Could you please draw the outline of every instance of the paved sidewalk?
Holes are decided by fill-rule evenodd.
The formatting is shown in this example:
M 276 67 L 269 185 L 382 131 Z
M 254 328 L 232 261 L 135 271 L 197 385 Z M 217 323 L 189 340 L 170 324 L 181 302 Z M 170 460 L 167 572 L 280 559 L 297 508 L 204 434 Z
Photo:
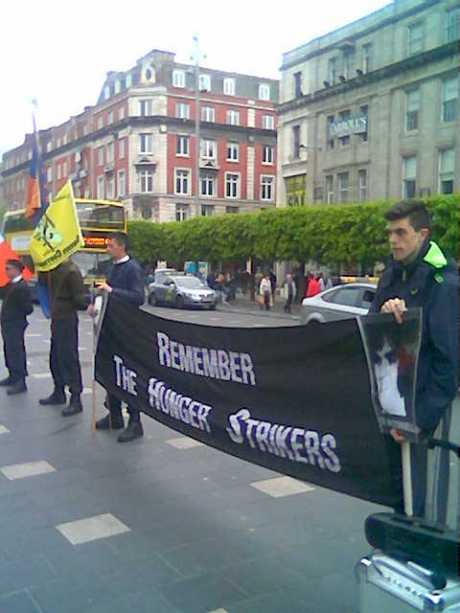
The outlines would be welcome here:
M 48 323 L 35 316 L 27 337 L 30 365 L 29 394 L 11 399 L 0 389 L 0 520 L 2 528 L 0 551 L 0 613 L 153 613 L 226 611 L 230 613 L 357 613 L 353 565 L 369 549 L 363 537 L 363 521 L 379 507 L 293 480 L 218 452 L 166 428 L 144 417 L 145 439 L 124 446 L 116 442 L 116 433 L 90 433 L 91 334 L 88 321 L 82 319 L 80 346 L 85 378 L 84 415 L 63 419 L 58 408 L 38 406 L 37 399 L 49 392 L 51 383 L 47 369 Z M 102 392 L 98 390 L 98 415 L 102 415 Z
M 289 314 L 284 311 L 285 299 L 279 296 L 276 297 L 274 303 L 270 309 L 270 311 L 266 311 L 256 302 L 251 301 L 249 293 L 245 294 L 238 292 L 236 296 L 235 300 L 219 305 L 219 309 L 234 310 L 245 313 L 257 313 L 263 316 L 268 316 L 299 320 L 301 309 L 302 308 L 300 304 L 296 303 L 292 305 L 291 314 Z

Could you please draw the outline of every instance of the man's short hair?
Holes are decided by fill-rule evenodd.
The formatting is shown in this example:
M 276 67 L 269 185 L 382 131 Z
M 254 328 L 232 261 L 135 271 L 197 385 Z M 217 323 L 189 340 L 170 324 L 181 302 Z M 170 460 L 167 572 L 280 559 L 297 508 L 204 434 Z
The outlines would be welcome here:
M 423 201 L 415 200 L 402 200 L 394 205 L 386 212 L 384 216 L 386 220 L 391 222 L 400 220 L 405 218 L 409 218 L 409 222 L 416 231 L 419 231 L 425 228 L 431 231 L 432 227 L 432 222 L 431 217 Z
M 129 243 L 127 234 L 123 232 L 115 232 L 108 237 L 118 243 L 118 245 L 123 246 L 126 251 L 128 251 L 129 247 Z
M 20 260 L 16 259 L 8 259 L 5 265 L 10 267 L 14 267 L 20 274 L 24 269 L 24 265 Z

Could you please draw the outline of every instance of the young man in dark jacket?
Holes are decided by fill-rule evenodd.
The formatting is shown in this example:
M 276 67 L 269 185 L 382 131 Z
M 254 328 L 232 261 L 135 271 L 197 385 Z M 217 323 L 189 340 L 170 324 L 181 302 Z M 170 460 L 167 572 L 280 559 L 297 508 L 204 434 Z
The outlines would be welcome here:
M 388 236 L 393 257 L 380 280 L 375 298 L 371 307 L 370 312 L 392 313 L 398 322 L 402 322 L 406 309 L 422 306 L 422 339 L 418 366 L 415 404 L 417 424 L 425 435 L 432 435 L 440 423 L 445 436 L 448 429 L 449 409 L 457 390 L 458 348 L 458 272 L 455 264 L 448 261 L 438 246 L 430 240 L 431 228 L 431 219 L 423 203 L 418 201 L 402 201 L 391 208 L 386 214 Z M 427 454 L 423 446 L 411 445 L 415 515 L 423 516 L 426 502 Z M 446 455 L 443 468 L 439 471 L 438 494 L 438 519 L 445 517 L 448 479 L 448 459 Z M 398 444 L 404 440 L 403 435 L 394 429 L 390 434 Z
M 27 391 L 25 380 L 27 375 L 26 354 L 24 339 L 25 330 L 28 324 L 27 317 L 34 311 L 29 287 L 22 277 L 23 265 L 19 260 L 8 259 L 5 266 L 5 271 L 9 281 L 0 291 L 0 296 L 3 300 L 0 317 L 4 351 L 5 364 L 8 371 L 8 377 L 0 381 L 0 386 L 8 386 L 7 395 L 15 395 Z
M 54 390 L 50 396 L 39 401 L 41 405 L 58 405 L 66 403 L 65 386 L 69 388 L 71 394 L 69 402 L 62 412 L 64 418 L 82 412 L 83 408 L 81 403 L 82 383 L 81 369 L 78 350 L 78 312 L 87 308 L 89 299 L 83 283 L 83 279 L 79 269 L 71 260 L 67 260 L 55 269 L 44 275 L 44 281 L 48 284 L 50 302 L 51 324 L 50 368 L 54 384 Z
M 114 233 L 108 242 L 107 250 L 112 258 L 112 267 L 109 272 L 106 282 L 99 285 L 98 290 L 107 294 L 111 297 L 127 302 L 138 308 L 144 303 L 145 298 L 142 267 L 128 255 L 128 240 L 125 233 Z M 110 413 L 96 423 L 96 428 L 100 430 L 107 430 L 111 427 L 115 429 L 124 429 L 124 424 L 120 400 L 108 392 L 105 405 Z M 143 436 L 143 429 L 140 417 L 140 412 L 134 403 L 128 404 L 129 421 L 128 425 L 118 438 L 118 442 L 129 442 Z M 94 309 L 91 305 L 88 309 L 89 314 L 94 314 Z

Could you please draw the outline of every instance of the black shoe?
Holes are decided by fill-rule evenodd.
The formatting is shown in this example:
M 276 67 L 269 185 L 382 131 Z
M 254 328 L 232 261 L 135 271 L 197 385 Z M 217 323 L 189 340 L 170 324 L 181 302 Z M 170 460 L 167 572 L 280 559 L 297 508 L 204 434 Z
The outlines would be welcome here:
M 83 407 L 81 401 L 80 396 L 74 396 L 72 395 L 69 402 L 68 406 L 63 409 L 61 413 L 63 417 L 71 416 L 83 412 Z
M 2 387 L 6 387 L 14 384 L 9 376 L 1 380 L 0 381 L 0 386 Z
M 7 390 L 7 394 L 8 396 L 15 395 L 23 393 L 27 391 L 27 387 L 24 380 L 20 380 L 15 383 L 10 385 L 12 386 Z
M 124 429 L 124 421 L 122 416 L 114 416 L 109 414 L 102 418 L 96 422 L 96 430 L 107 430 L 111 429 L 116 430 Z
M 138 438 L 142 438 L 144 434 L 142 424 L 140 421 L 130 421 L 126 429 L 120 435 L 117 440 L 121 443 L 130 442 Z
M 43 406 L 52 405 L 61 405 L 66 403 L 66 396 L 64 391 L 54 390 L 52 394 L 48 397 L 39 400 L 39 404 Z

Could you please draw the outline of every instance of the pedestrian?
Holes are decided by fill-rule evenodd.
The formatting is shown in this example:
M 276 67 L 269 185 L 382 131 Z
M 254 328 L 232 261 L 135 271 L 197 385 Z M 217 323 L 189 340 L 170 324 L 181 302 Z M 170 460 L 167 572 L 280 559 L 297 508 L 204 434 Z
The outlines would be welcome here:
M 273 270 L 270 270 L 269 274 L 270 284 L 271 282 L 272 301 L 274 304 L 275 300 L 276 291 L 277 283 L 277 277 Z
M 97 286 L 98 292 L 107 294 L 109 301 L 113 297 L 138 308 L 144 303 L 145 297 L 142 279 L 142 269 L 138 262 L 128 254 L 128 236 L 122 232 L 115 232 L 108 241 L 107 250 L 112 259 L 112 266 L 105 281 Z M 124 429 L 118 438 L 118 442 L 129 442 L 141 437 L 144 433 L 139 410 L 136 405 L 135 401 L 128 403 L 127 408 L 129 416 L 129 421 L 125 430 L 121 401 L 117 397 L 107 392 L 105 405 L 109 412 L 106 416 L 96 422 L 96 429 L 101 430 L 118 429 Z M 90 305 L 87 310 L 90 315 L 95 315 L 94 305 Z
M 320 272 L 317 277 L 317 280 L 319 284 L 320 292 L 323 292 L 326 288 L 326 284 L 324 278 L 324 276 L 322 272 Z
M 429 437 L 435 433 L 437 437 L 447 438 L 450 418 L 450 406 L 457 393 L 459 284 L 457 268 L 453 262 L 448 261 L 437 244 L 430 239 L 432 221 L 422 201 L 405 200 L 396 204 L 385 213 L 392 258 L 381 278 L 370 312 L 393 313 L 397 322 L 402 323 L 406 309 L 422 307 L 422 338 L 418 364 L 415 398 L 416 422 L 424 437 Z M 414 503 L 414 515 L 424 516 L 426 499 L 428 467 L 428 454 L 425 446 L 411 444 L 411 457 Z M 438 466 L 436 490 L 436 500 L 429 501 L 435 510 L 433 520 L 445 523 L 449 465 L 448 452 L 437 458 Z M 397 443 L 403 442 L 406 438 L 394 428 L 390 434 Z
M 320 293 L 320 285 L 318 280 L 315 276 L 314 274 L 310 273 L 310 277 L 308 281 L 305 298 L 310 298 L 315 296 Z
M 0 386 L 8 387 L 7 394 L 11 396 L 22 393 L 27 391 L 26 381 L 27 369 L 26 351 L 24 340 L 25 331 L 28 325 L 27 316 L 33 312 L 33 307 L 31 293 L 27 283 L 22 276 L 24 266 L 18 259 L 8 259 L 5 265 L 5 272 L 9 281 L 0 291 L 0 297 L 3 299 L 0 318 L 3 343 L 5 365 L 8 371 L 8 376 L 0 382 Z
M 68 405 L 61 411 L 64 417 L 75 415 L 83 410 L 81 395 L 83 388 L 78 346 L 78 332 L 79 324 L 77 311 L 86 309 L 89 301 L 89 297 L 85 289 L 81 273 L 77 266 L 70 260 L 66 260 L 50 272 L 41 274 L 43 281 L 48 288 L 49 294 L 51 325 L 51 341 L 49 361 L 54 385 L 54 389 L 51 395 L 38 401 L 42 405 L 60 405 L 66 403 L 66 386 L 70 392 L 70 399 Z
M 265 308 L 266 312 L 270 310 L 272 295 L 272 289 L 269 272 L 263 276 L 263 277 L 260 283 L 259 293 L 262 298 L 261 305 Z
M 292 305 L 295 300 L 296 296 L 296 286 L 292 274 L 288 273 L 286 277 L 285 289 L 286 295 L 286 302 L 284 306 L 284 312 L 291 314 L 292 310 Z

